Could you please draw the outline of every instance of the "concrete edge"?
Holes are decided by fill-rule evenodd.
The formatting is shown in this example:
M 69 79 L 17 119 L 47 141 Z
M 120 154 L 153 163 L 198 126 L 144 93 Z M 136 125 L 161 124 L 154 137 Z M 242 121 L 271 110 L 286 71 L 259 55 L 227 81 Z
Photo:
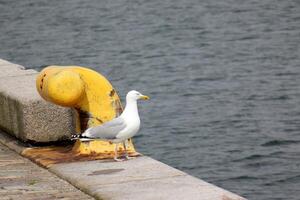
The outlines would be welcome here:
M 19 68 L 20 69 L 25 70 L 26 68 L 25 67 L 15 63 L 7 61 L 8 60 L 2 59 L 0 57 L 0 66 L 4 66 L 13 65 Z
M 0 59 L 0 128 L 23 141 L 34 142 L 51 142 L 62 141 L 69 138 L 76 130 L 74 123 L 77 122 L 76 121 L 73 109 L 57 105 L 46 101 L 41 97 L 36 89 L 36 78 L 39 73 L 38 72 L 10 62 L 2 59 Z
M 23 150 L 24 150 L 29 147 L 28 146 L 19 140 L 15 138 L 9 134 L 5 132 L 2 130 L 0 130 L 0 143 L 1 143 L 6 146 L 10 149 L 16 152 L 21 155 L 22 155 Z
M 55 174 L 86 193 L 98 199 L 133 199 L 131 200 L 140 199 L 141 194 L 145 200 L 160 199 L 166 199 L 213 200 L 244 200 L 246 199 L 234 193 L 192 176 L 188 174 L 163 163 L 146 156 L 143 156 L 135 159 L 123 162 L 96 161 L 54 164 L 48 169 Z
M 157 178 L 151 178 L 133 179 L 127 183 L 137 183 L 144 184 L 145 182 L 166 181 L 171 181 L 175 179 L 183 180 L 186 179 L 187 181 L 192 180 L 197 181 L 200 187 L 209 188 L 212 192 L 212 190 L 220 195 L 222 200 L 247 200 L 239 195 L 224 189 L 220 187 L 204 181 L 201 179 L 192 176 L 183 172 L 182 174 L 174 175 L 167 175 Z M 117 187 L 126 184 L 125 182 L 117 183 L 102 184 L 96 185 L 100 188 L 97 190 L 91 187 L 91 183 L 80 180 L 75 174 L 73 176 L 63 173 L 65 172 L 55 168 L 55 164 L 48 169 L 48 170 L 69 183 L 78 189 L 87 194 L 95 198 L 100 200 L 107 199 L 112 199 L 104 192 L 102 192 L 100 187 Z M 160 165 L 161 164 L 165 164 L 158 161 L 154 160 L 156 162 Z M 159 193 L 162 191 L 157 191 L 155 192 Z M 156 199 L 166 199 L 164 198 L 158 198 Z M 148 158 L 145 155 L 144 158 Z M 137 198 L 132 198 L 135 199 Z M 201 199 L 203 198 L 198 198 Z
M 159 184 L 172 182 L 171 185 L 178 186 L 178 182 L 184 182 L 182 186 L 179 187 L 185 187 L 184 184 L 189 184 L 190 190 L 188 195 L 195 193 L 199 194 L 198 190 L 204 192 L 204 200 L 212 199 L 231 200 L 246 200 L 246 199 L 234 193 L 192 176 L 186 173 L 146 156 L 143 156 L 139 158 L 124 162 L 112 162 L 109 160 L 81 161 L 68 163 L 54 164 L 46 169 L 61 179 L 65 180 L 79 190 L 96 199 L 122 199 L 118 193 L 121 190 L 110 189 L 113 188 L 126 187 L 127 184 L 132 185 L 143 185 L 151 183 Z M 22 153 L 25 149 L 30 148 L 15 138 L 0 130 L 0 143 L 24 157 Z M 116 168 L 124 168 L 127 174 L 123 173 L 119 174 L 121 180 L 117 180 L 115 175 L 96 176 L 96 179 L 90 176 L 90 172 L 97 172 L 109 169 L 113 170 Z M 129 186 L 128 190 L 130 190 L 133 195 L 126 199 L 137 199 L 135 195 L 140 192 L 139 190 L 146 190 L 146 193 L 150 193 L 147 187 L 141 187 L 136 189 L 135 187 Z M 165 192 L 160 189 L 154 190 L 159 194 L 160 192 L 167 193 L 177 192 L 177 190 L 172 191 L 167 187 Z M 148 198 L 153 199 L 153 194 L 152 196 L 148 194 Z M 169 199 L 164 196 L 160 199 Z M 113 197 L 112 198 L 111 194 L 118 195 Z M 134 172 L 129 169 L 135 168 Z M 141 171 L 136 174 L 136 171 Z M 75 173 L 79 171 L 81 173 Z M 194 197 L 193 199 L 199 199 Z

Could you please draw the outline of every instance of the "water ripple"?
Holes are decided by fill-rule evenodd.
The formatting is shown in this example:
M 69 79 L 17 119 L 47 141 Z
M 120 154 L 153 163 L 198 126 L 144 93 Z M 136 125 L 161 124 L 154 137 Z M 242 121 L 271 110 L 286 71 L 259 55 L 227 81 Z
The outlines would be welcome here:
M 300 143 L 300 140 L 273 140 L 266 142 L 260 145 L 265 147 L 274 146 L 279 146 L 292 144 L 296 144 Z
M 151 96 L 151 101 L 140 104 L 142 127 L 139 135 L 134 141 L 139 151 L 196 176 L 249 198 L 266 200 L 281 199 L 297 200 L 300 195 L 299 180 L 300 154 L 300 119 L 300 55 L 299 50 L 300 36 L 300 5 L 298 0 L 253 0 L 249 1 L 231 0 L 193 0 L 185 1 L 175 0 L 153 1 L 142 0 L 82 1 L 78 0 L 62 1 L 9 0 L 0 2 L 0 57 L 39 70 L 46 64 L 89 66 L 105 75 L 111 81 L 123 100 L 127 91 L 134 88 Z

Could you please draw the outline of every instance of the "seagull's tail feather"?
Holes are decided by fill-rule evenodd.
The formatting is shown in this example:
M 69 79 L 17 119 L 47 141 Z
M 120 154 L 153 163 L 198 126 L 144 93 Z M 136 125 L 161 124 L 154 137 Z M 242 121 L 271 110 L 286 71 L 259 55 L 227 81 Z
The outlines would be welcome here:
M 85 132 L 71 135 L 71 140 L 76 140 L 87 141 L 96 140 L 94 139 L 89 137 L 89 130 L 88 128 Z
M 80 140 L 85 138 L 85 139 L 89 137 L 84 136 L 81 134 L 74 134 L 72 135 L 71 136 L 71 140 Z
M 93 140 L 93 139 L 88 137 L 83 134 L 74 134 L 72 135 L 71 136 L 71 140 L 75 140 L 88 141 Z

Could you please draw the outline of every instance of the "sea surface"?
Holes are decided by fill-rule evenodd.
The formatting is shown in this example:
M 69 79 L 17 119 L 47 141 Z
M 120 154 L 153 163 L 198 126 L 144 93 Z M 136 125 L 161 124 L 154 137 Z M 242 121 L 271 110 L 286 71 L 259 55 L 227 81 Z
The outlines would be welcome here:
M 91 0 L 87 1 L 73 0 L 0 0 L 0 57 L 39 71 L 43 65 L 78 65 L 91 67 L 106 76 L 118 91 L 123 100 L 128 90 L 135 89 L 150 96 L 152 100 L 139 103 L 142 126 L 140 133 L 135 139 L 137 150 L 181 170 L 250 199 L 259 200 L 300 199 L 300 0 L 150 0 Z

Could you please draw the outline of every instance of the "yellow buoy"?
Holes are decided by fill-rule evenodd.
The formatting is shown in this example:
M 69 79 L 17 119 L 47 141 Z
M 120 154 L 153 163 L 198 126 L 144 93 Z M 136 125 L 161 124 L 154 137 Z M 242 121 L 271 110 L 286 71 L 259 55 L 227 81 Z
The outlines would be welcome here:
M 117 117 L 121 114 L 122 110 L 121 102 L 117 93 L 113 87 L 106 78 L 97 72 L 87 68 L 76 66 L 49 66 L 42 70 L 38 76 L 36 82 L 37 89 L 40 95 L 46 100 L 62 106 L 71 107 L 75 108 L 78 112 L 80 124 L 77 131 L 82 132 L 88 128 L 98 125 Z M 114 151 L 115 144 L 111 144 L 106 141 L 99 141 L 83 142 L 77 141 L 73 149 L 74 150 L 84 154 L 97 153 L 105 153 Z M 135 151 L 131 142 L 130 141 L 128 151 Z
M 76 128 L 79 134 L 90 127 L 96 126 L 113 119 L 119 116 L 122 111 L 122 104 L 116 91 L 107 79 L 96 71 L 87 68 L 76 66 L 48 66 L 39 73 L 36 80 L 36 86 L 39 93 L 45 100 L 62 106 L 74 108 L 77 112 L 77 116 L 78 116 Z M 72 154 L 77 155 L 90 155 L 95 156 L 98 158 L 113 158 L 114 153 L 115 144 L 100 140 L 84 142 L 77 140 L 72 149 Z M 131 140 L 128 143 L 128 152 L 131 156 L 138 155 L 138 154 L 135 150 Z M 38 153 L 31 151 L 27 151 L 27 154 L 35 155 Z M 122 145 L 119 145 L 119 151 L 123 150 Z M 53 148 L 51 152 L 57 156 L 57 152 L 53 153 Z M 43 155 L 47 154 L 44 148 Z M 39 160 L 42 155 L 38 154 Z

